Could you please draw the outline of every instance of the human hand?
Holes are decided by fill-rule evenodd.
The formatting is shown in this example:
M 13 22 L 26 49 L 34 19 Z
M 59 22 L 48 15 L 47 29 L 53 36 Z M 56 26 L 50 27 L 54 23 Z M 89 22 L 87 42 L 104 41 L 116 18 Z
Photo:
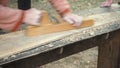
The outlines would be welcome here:
M 83 21 L 83 17 L 78 15 L 76 15 L 72 13 L 68 13 L 64 15 L 63 18 L 65 21 L 73 25 L 73 26 L 77 26 L 81 25 L 82 21 Z
M 112 1 L 104 1 L 106 2 L 102 2 L 100 6 L 101 7 L 110 7 L 112 3 Z
M 0 14 L 0 28 L 6 30 L 11 31 L 12 29 L 12 31 L 17 29 L 18 27 L 19 29 L 19 25 L 23 22 L 30 25 L 39 25 L 40 24 L 39 21 L 41 17 L 41 11 L 40 11 L 36 9 L 32 9 L 24 11 L 10 8 L 9 7 L 5 7 L 1 5 L 0 6 L 0 11 L 1 9 Z
M 42 12 L 34 8 L 30 9 L 25 11 L 25 16 L 23 22 L 27 23 L 25 24 L 34 25 L 39 25 L 41 23 L 39 23 L 41 18 Z

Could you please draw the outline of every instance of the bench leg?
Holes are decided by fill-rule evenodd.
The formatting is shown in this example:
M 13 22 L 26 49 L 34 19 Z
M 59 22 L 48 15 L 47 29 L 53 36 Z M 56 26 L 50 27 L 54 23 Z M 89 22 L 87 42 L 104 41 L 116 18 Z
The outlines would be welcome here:
M 119 54 L 120 50 L 120 30 L 113 32 L 108 35 L 107 36 L 105 41 L 104 41 L 100 43 L 104 43 L 103 44 L 99 46 L 99 50 L 98 61 L 98 68 L 120 68 L 119 65 L 120 67 L 120 62 L 119 64 L 120 60 L 120 52 Z

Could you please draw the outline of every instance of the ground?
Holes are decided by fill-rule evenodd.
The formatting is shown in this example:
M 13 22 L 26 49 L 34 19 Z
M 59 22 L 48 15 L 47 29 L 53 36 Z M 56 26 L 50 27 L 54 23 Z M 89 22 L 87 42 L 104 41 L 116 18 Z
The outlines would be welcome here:
M 75 54 L 71 56 L 65 58 L 51 63 L 41 66 L 40 68 L 97 68 L 97 57 L 98 53 L 97 49 L 99 48 L 96 47 L 82 52 L 80 53 Z
M 98 48 L 96 47 L 91 49 L 90 49 L 77 54 L 75 54 L 71 56 L 67 57 L 63 59 L 61 59 L 57 61 L 41 66 L 40 68 L 97 68 L 97 64 Z M 73 11 L 74 12 L 79 11 L 85 9 L 93 8 L 95 7 L 99 7 L 100 3 L 105 0 L 68 0 L 71 6 L 71 8 Z M 53 12 L 55 12 L 50 5 L 47 0 L 32 0 L 32 7 L 33 7 L 44 10 L 48 11 L 50 15 L 53 15 Z M 13 6 L 17 4 L 15 3 L 11 4 L 13 5 L 10 4 L 10 6 L 16 8 Z M 12 0 L 12 2 L 15 2 L 15 0 Z M 116 1 L 118 0 L 114 1 L 114 2 L 118 2 Z

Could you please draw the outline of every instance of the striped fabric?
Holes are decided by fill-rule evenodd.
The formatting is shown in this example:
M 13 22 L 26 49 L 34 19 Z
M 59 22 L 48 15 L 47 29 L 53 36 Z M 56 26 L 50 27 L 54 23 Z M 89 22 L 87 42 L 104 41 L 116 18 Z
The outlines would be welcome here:
M 7 6 L 7 5 L 9 1 L 10 0 L 0 0 L 0 5 Z
M 51 4 L 58 12 L 59 14 L 60 12 L 61 16 L 65 15 L 66 13 L 70 12 L 70 7 L 67 1 L 65 0 L 49 0 Z
M 19 10 L 10 8 L 0 5 L 0 28 L 5 29 L 10 28 L 7 30 L 12 30 L 16 24 L 16 22 L 17 24 L 19 20 L 20 20 L 22 12 L 22 10 Z

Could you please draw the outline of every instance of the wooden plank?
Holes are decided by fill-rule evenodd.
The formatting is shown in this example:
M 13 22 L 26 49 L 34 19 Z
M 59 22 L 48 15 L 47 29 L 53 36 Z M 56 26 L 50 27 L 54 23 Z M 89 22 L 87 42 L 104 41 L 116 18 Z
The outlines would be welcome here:
M 119 50 L 120 52 L 120 29 L 118 32 L 114 32 L 111 36 L 108 32 L 108 35 L 106 37 L 106 42 L 103 41 L 103 44 L 100 45 L 99 48 L 98 64 L 98 68 L 119 68 L 119 61 L 120 57 L 119 54 L 120 56 Z
M 29 26 L 27 27 L 25 32 L 27 36 L 34 36 L 43 35 L 51 33 L 59 32 L 69 30 L 81 28 L 88 27 L 92 26 L 94 23 L 95 22 L 91 19 L 87 19 L 87 18 L 83 20 L 82 24 L 80 26 L 76 26 L 76 27 L 71 25 L 71 24 L 68 23 L 64 21 L 60 22 L 61 23 L 53 24 L 53 23 L 49 21 L 47 12 L 44 11 L 42 14 L 43 14 L 42 17 L 42 19 L 39 26 Z
M 119 51 L 119 57 L 118 61 L 119 67 L 120 68 L 120 49 Z

